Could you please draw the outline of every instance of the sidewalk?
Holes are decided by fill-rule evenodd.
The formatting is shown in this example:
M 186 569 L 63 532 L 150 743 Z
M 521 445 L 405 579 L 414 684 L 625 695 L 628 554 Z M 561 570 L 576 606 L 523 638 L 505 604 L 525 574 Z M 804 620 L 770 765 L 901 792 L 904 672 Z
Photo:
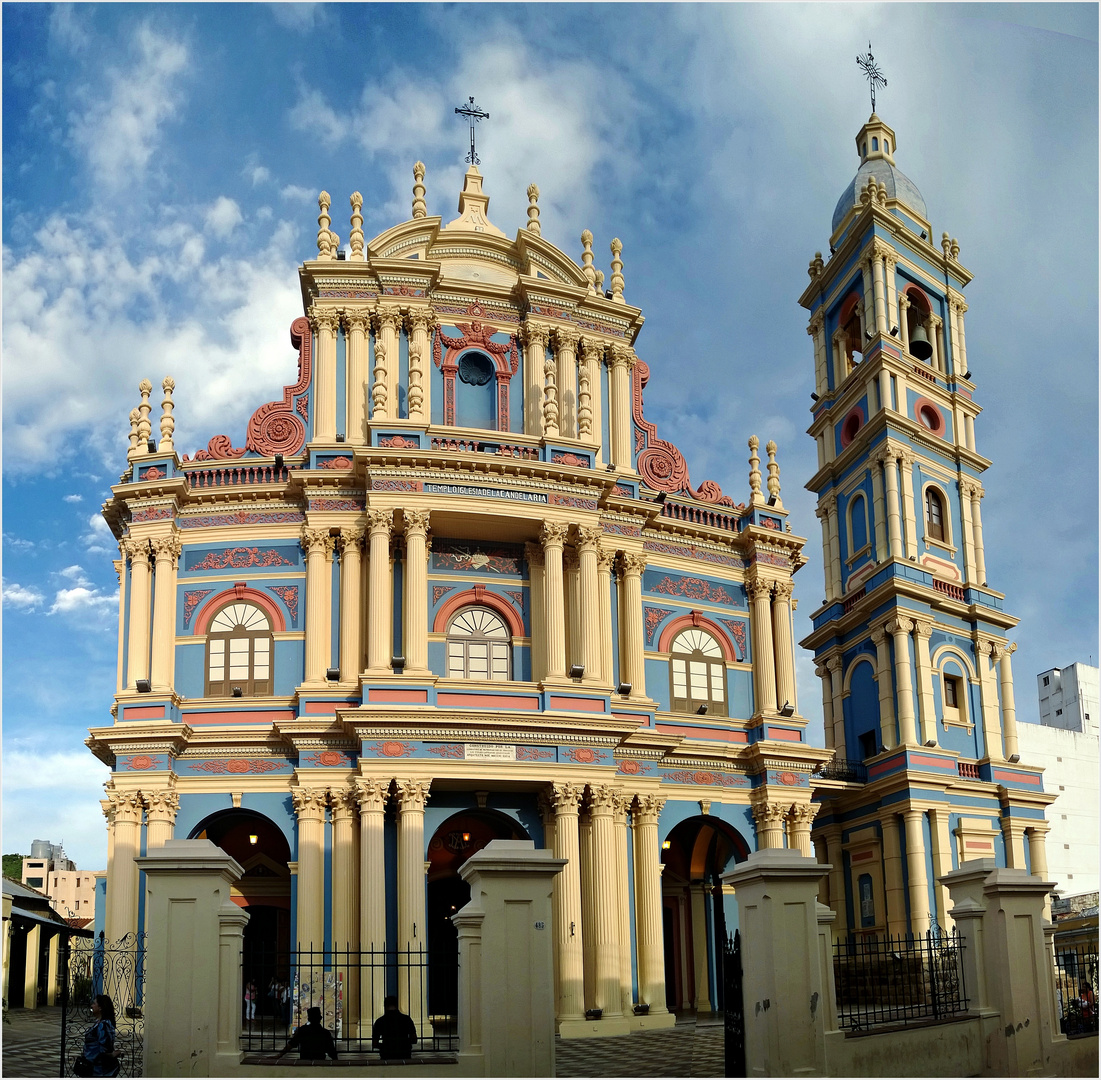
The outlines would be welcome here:
M 725 1077 L 724 1046 L 724 1031 L 721 1014 L 714 1020 L 706 1020 L 698 1026 L 694 1017 L 679 1019 L 675 1028 L 614 1037 L 566 1040 L 556 1039 L 556 1074 L 558 1078 L 586 1077 Z
M 32 1010 L 20 1009 L 8 1010 L 2 1030 L 2 1049 L 0 1053 L 0 1074 L 6 1077 L 55 1077 L 59 1076 L 61 1027 L 61 1008 L 54 1006 Z M 80 1053 L 80 1046 L 73 1046 L 68 1056 L 75 1057 Z

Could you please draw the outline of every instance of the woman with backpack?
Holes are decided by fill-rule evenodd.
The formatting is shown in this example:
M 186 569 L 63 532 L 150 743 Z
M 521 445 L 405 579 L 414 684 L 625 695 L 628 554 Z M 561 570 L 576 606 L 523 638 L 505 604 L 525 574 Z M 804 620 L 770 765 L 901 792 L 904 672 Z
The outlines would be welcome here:
M 115 1034 L 115 1010 L 110 996 L 103 994 L 96 996 L 90 1008 L 94 1022 L 85 1033 L 83 1053 L 74 1063 L 74 1074 L 78 1076 L 105 1077 L 114 1077 L 119 1074 L 121 1066 L 114 1052 Z

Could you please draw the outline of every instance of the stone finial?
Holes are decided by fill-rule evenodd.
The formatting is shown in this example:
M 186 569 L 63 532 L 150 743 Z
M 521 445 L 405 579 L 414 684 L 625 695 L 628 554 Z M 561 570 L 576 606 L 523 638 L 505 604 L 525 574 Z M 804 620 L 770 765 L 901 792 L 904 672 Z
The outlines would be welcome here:
M 942 249 L 945 259 L 949 259 L 950 255 L 951 243 L 949 235 L 947 232 L 943 232 L 941 242 Z
M 588 283 L 588 289 L 590 293 L 595 292 L 595 285 L 596 277 L 593 265 L 593 253 L 592 249 L 593 235 L 591 231 L 586 229 L 581 233 L 581 240 L 583 245 L 582 262 L 583 273 Z
M 423 162 L 417 161 L 413 167 L 414 185 L 413 190 L 412 219 L 423 218 L 427 216 L 427 210 L 425 198 L 426 190 L 424 183 L 425 169 Z
M 319 230 L 317 235 L 318 255 L 318 260 L 329 260 L 335 258 L 335 245 L 333 241 L 334 234 L 330 231 L 331 218 L 328 211 L 331 204 L 331 197 L 325 190 L 319 194 L 318 203 L 320 211 L 318 219 Z
M 151 436 L 151 423 L 149 418 L 151 410 L 150 397 L 153 388 L 150 380 L 144 378 L 139 384 L 139 391 L 141 395 L 141 401 L 139 405 L 138 435 L 139 439 L 138 452 L 143 453 L 148 452 L 148 441 Z
M 611 243 L 610 248 L 612 254 L 611 267 L 611 290 L 613 302 L 624 303 L 623 293 L 624 289 L 623 264 L 621 257 L 622 249 L 622 243 L 618 238 L 614 238 Z
M 138 450 L 139 444 L 139 420 L 140 414 L 138 408 L 132 408 L 129 414 L 130 432 L 128 437 L 130 444 L 128 453 L 132 453 Z
M 160 422 L 160 430 L 161 436 L 158 448 L 158 452 L 169 453 L 174 452 L 173 436 L 175 424 L 173 414 L 174 405 L 172 394 L 175 388 L 175 380 L 167 375 L 162 382 L 162 389 L 164 393 L 164 398 L 161 405 L 162 411 Z
M 604 295 L 604 284 L 605 276 L 603 271 L 599 270 L 595 270 L 596 284 L 596 290 L 599 295 Z
M 761 491 L 761 484 L 760 459 L 758 455 L 759 439 L 754 435 L 749 438 L 748 443 L 750 451 L 749 461 L 750 469 L 749 477 L 751 496 L 751 504 L 763 504 L 764 500 Z
M 951 239 L 950 255 L 953 260 L 958 260 L 960 252 L 960 246 L 956 238 Z
M 350 202 L 352 210 L 351 221 L 350 243 L 351 251 L 350 257 L 352 260 L 363 261 L 364 236 L 362 227 L 363 223 L 362 211 L 363 199 L 362 195 L 357 191 L 350 196 Z
M 780 496 L 779 466 L 776 460 L 777 444 L 771 439 L 766 445 L 766 451 L 768 455 L 768 462 L 767 467 L 768 473 L 767 488 L 769 492 L 770 503 L 779 509 L 784 509 Z
M 527 212 L 528 216 L 528 221 L 526 226 L 527 230 L 537 235 L 541 235 L 541 228 L 539 220 L 540 212 L 538 205 L 537 205 L 540 193 L 538 186 L 532 182 L 527 189 L 527 195 L 529 200 L 529 204 Z
M 825 264 L 821 252 L 817 251 L 809 264 L 808 273 L 812 280 L 821 275 L 824 271 Z

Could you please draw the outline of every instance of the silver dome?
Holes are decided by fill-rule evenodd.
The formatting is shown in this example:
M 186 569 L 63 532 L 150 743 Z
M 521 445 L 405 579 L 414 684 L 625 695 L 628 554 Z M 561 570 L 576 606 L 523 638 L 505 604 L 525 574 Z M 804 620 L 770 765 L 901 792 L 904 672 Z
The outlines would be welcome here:
M 864 162 L 839 199 L 832 218 L 831 235 L 835 232 L 850 209 L 859 203 L 858 193 L 867 185 L 869 177 L 873 176 L 885 188 L 888 199 L 897 199 L 918 213 L 921 218 L 928 220 L 926 204 L 915 184 L 897 168 L 884 158 L 878 157 Z

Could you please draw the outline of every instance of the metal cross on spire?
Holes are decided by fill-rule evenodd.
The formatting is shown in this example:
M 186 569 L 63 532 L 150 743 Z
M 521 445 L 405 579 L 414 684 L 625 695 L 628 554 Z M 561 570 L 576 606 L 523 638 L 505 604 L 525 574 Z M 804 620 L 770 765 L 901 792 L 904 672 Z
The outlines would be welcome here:
M 470 151 L 465 160 L 472 165 L 477 165 L 481 162 L 476 154 L 475 143 L 475 126 L 478 121 L 489 118 L 489 114 L 475 105 L 474 98 L 469 97 L 469 104 L 455 109 L 455 113 L 468 119 L 470 126 Z
M 867 55 L 859 55 L 855 60 L 863 71 L 870 84 L 871 101 L 872 113 L 876 111 L 875 98 L 877 85 L 886 87 L 887 81 L 875 61 L 871 50 L 871 46 L 869 42 Z

